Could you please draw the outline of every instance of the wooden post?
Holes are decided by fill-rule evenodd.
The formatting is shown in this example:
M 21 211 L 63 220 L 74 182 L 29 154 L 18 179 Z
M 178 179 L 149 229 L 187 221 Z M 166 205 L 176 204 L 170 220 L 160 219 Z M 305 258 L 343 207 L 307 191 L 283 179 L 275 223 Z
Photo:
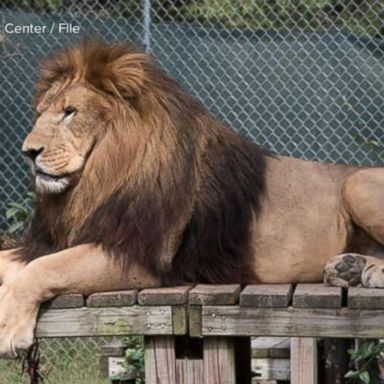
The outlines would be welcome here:
M 203 361 L 200 359 L 189 359 L 176 359 L 176 380 L 177 384 L 202 384 L 204 379 L 203 380 L 204 375 L 203 368 Z
M 176 364 L 176 380 L 177 384 L 202 384 L 204 375 L 203 370 L 203 338 L 191 338 L 187 336 L 179 336 L 175 338 Z
M 235 365 L 235 347 L 234 339 L 229 337 L 206 337 L 204 340 L 203 361 L 204 377 L 204 384 L 236 384 Z
M 294 337 L 296 338 L 291 338 L 291 384 L 317 384 L 317 344 L 315 338 L 298 338 Z
M 176 366 L 175 347 L 174 336 L 152 336 L 150 337 L 145 337 L 145 377 L 146 383 L 155 384 L 176 384 Z

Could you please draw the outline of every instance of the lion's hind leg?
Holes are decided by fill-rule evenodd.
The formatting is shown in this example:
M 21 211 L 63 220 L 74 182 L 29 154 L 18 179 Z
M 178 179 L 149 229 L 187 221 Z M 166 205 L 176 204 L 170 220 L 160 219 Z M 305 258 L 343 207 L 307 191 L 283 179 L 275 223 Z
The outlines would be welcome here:
M 353 286 L 360 286 L 374 288 L 384 288 L 384 259 L 379 257 L 369 256 L 353 253 L 346 253 L 337 256 L 334 258 L 328 261 L 324 269 L 324 282 L 326 285 L 346 287 Z
M 353 225 L 353 232 L 346 249 L 355 252 L 342 254 L 328 261 L 324 270 L 324 280 L 326 284 L 346 287 L 361 285 L 365 287 L 384 287 L 384 168 L 366 168 L 357 171 L 349 176 L 345 181 L 342 192 L 342 207 L 348 220 Z

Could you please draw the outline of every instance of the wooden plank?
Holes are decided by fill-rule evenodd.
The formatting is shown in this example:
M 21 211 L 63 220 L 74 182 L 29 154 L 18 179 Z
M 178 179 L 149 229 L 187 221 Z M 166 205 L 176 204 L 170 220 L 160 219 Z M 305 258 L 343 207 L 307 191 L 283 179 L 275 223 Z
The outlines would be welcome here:
M 188 301 L 188 293 L 192 287 L 190 286 L 184 286 L 180 287 L 170 287 L 151 289 L 144 289 L 138 293 L 138 301 L 140 305 L 177 305 L 186 304 Z
M 91 294 L 87 299 L 87 307 L 118 307 L 131 306 L 135 304 L 137 299 L 137 291 L 133 290 L 127 290 L 125 291 L 121 291 L 107 292 Z
M 203 359 L 176 359 L 176 384 L 199 384 L 203 383 Z
M 175 335 L 186 335 L 188 331 L 187 310 L 186 306 L 184 305 L 176 305 L 172 306 L 172 312 L 173 334 Z
M 202 335 L 209 336 L 226 335 L 231 336 L 272 336 L 325 337 L 348 338 L 384 338 L 383 320 L 384 316 L 384 310 L 351 310 L 346 308 L 336 309 L 312 309 L 300 308 L 274 309 L 263 308 L 263 309 L 234 306 L 202 306 Z
M 234 339 L 226 337 L 208 337 L 204 339 L 203 363 L 204 369 L 204 384 L 236 384 L 235 367 L 235 362 Z
M 189 308 L 188 320 L 189 334 L 192 337 L 200 337 L 202 334 L 202 321 L 201 323 L 202 315 L 201 311 L 202 307 L 199 305 L 190 305 Z
M 58 296 L 51 300 L 47 302 L 43 303 L 42 307 L 46 309 L 54 309 L 75 308 L 79 308 L 84 306 L 85 304 L 85 298 L 80 294 L 69 294 L 71 295 L 66 295 Z
M 384 309 L 384 289 L 364 288 L 355 288 L 353 287 L 348 289 L 348 307 L 352 309 Z
M 240 284 L 220 285 L 209 285 L 199 284 L 189 292 L 189 303 L 193 305 L 233 305 L 237 303 L 241 289 Z
M 328 287 L 321 284 L 299 284 L 296 288 L 293 297 L 293 306 L 299 308 L 340 308 L 342 304 L 342 289 L 339 287 Z
M 261 358 L 268 359 L 289 359 L 290 355 L 290 338 L 286 337 L 258 337 L 252 339 L 251 346 L 251 357 L 261 359 Z
M 132 306 L 132 307 L 110 308 L 84 308 L 65 309 L 41 310 L 36 332 L 38 337 L 55 337 L 86 336 L 117 335 L 139 334 L 148 335 L 171 335 L 173 331 L 172 322 L 172 310 L 171 306 L 153 307 Z
M 291 338 L 291 384 L 317 384 L 317 342 L 315 338 Z
M 264 285 L 247 285 L 240 295 L 240 306 L 259 307 L 265 307 L 269 308 L 276 307 L 287 307 L 290 303 L 292 292 L 292 284 L 268 284 Z
M 151 337 L 145 337 L 145 379 L 146 383 L 161 384 L 176 384 L 176 363 L 174 341 L 174 337 L 170 336 L 155 336 Z

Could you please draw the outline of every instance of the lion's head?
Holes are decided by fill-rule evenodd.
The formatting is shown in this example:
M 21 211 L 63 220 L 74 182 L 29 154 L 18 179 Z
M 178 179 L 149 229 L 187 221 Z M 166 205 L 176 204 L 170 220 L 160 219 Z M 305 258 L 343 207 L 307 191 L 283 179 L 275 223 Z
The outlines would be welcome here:
M 110 122 L 115 119 L 119 105 L 116 101 L 130 105 L 144 88 L 144 71 L 150 60 L 148 56 L 139 52 L 131 45 L 116 45 L 107 49 L 99 42 L 89 42 L 76 49 L 63 52 L 43 62 L 41 79 L 38 84 L 39 91 L 36 104 L 37 117 L 33 130 L 24 141 L 23 152 L 29 157 L 37 191 L 46 194 L 60 194 L 75 186 L 81 178 L 88 160 L 96 146 L 108 135 L 114 134 Z M 135 122 L 128 122 L 131 117 L 133 121 L 137 116 L 127 116 L 127 108 L 123 108 L 121 119 L 127 118 L 126 133 L 129 147 L 135 147 L 134 136 L 130 127 Z
M 191 97 L 154 62 L 150 55 L 142 52 L 130 44 L 106 44 L 99 42 L 89 42 L 56 54 L 43 62 L 36 101 L 37 118 L 34 127 L 24 142 L 23 149 L 30 159 L 37 195 L 37 208 L 24 244 L 23 255 L 28 261 L 38 256 L 83 243 L 100 244 L 126 266 L 133 257 L 166 281 L 188 280 L 210 282 L 250 281 L 246 276 L 250 263 L 249 225 L 255 210 L 259 209 L 259 199 L 264 187 L 264 156 L 257 147 L 214 119 L 198 101 Z

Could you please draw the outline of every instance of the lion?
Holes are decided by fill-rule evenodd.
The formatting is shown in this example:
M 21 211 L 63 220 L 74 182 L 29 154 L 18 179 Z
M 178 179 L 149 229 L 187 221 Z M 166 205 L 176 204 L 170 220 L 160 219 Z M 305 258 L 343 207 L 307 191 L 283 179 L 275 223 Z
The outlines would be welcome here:
M 22 244 L 17 248 L 0 252 L 0 356 L 14 357 L 32 344 L 39 305 L 57 295 L 71 293 L 89 294 L 94 292 L 199 283 L 280 283 L 319 282 L 339 286 L 361 285 L 365 287 L 384 287 L 384 198 L 384 169 L 326 164 L 280 156 L 262 149 L 213 117 L 199 101 L 189 95 L 165 73 L 152 57 L 129 43 L 108 44 L 92 41 L 59 52 L 43 61 L 36 99 L 36 119 L 32 130 L 25 139 L 22 150 L 29 160 L 36 197 L 35 211 Z

